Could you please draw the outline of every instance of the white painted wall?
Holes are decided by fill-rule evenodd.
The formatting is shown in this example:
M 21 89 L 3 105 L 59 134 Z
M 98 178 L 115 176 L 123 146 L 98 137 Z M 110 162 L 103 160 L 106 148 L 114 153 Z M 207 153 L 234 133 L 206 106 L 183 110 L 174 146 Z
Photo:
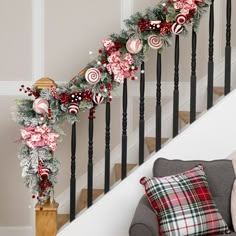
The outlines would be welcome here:
M 225 158 L 235 151 L 236 117 L 236 109 L 233 108 L 236 101 L 236 89 L 191 126 L 174 139 L 139 168 L 137 169 L 126 179 L 80 216 L 67 227 L 57 234 L 60 236 L 69 236 L 78 235 L 89 236 L 93 235 L 104 236 L 128 236 L 128 229 L 130 224 L 136 207 L 139 200 L 144 193 L 143 187 L 139 184 L 139 179 L 144 176 L 152 176 L 151 172 L 154 161 L 159 157 L 164 157 L 170 159 L 195 160 L 211 160 Z

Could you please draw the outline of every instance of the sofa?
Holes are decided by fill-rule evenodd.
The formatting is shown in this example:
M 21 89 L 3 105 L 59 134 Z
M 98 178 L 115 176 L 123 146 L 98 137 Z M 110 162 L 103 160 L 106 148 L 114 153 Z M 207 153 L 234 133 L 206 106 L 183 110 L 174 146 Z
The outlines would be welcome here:
M 225 160 L 204 161 L 198 160 L 192 161 L 172 160 L 168 160 L 163 158 L 159 158 L 154 162 L 153 169 L 153 176 L 165 176 L 174 175 L 187 170 L 195 166 L 200 163 L 204 166 L 204 170 L 206 174 L 209 187 L 210 191 L 218 209 L 229 228 L 233 231 L 233 228 L 231 216 L 231 193 L 235 178 L 235 174 L 231 159 L 229 160 L 223 159 Z M 145 194 L 140 200 L 137 207 L 130 226 L 129 233 L 130 236 L 158 236 L 159 232 L 156 214 L 152 208 Z M 229 235 L 236 236 L 236 232 L 233 232 Z

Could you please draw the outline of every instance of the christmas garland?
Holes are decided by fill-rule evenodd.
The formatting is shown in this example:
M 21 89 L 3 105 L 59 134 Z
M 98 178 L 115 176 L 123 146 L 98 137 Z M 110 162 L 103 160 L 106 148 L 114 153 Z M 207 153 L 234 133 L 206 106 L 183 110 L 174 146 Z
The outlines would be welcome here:
M 89 120 L 94 118 L 95 107 L 99 104 L 112 101 L 112 91 L 126 79 L 137 80 L 136 74 L 140 65 L 144 60 L 149 48 L 155 49 L 160 52 L 166 47 L 171 45 L 170 39 L 173 34 L 178 35 L 186 35 L 188 26 L 192 26 L 195 31 L 197 31 L 201 17 L 210 5 L 210 0 L 164 0 L 153 9 L 147 9 L 145 14 L 137 13 L 131 16 L 131 18 L 125 21 L 127 29 L 122 31 L 121 34 L 113 34 L 102 41 L 102 46 L 99 50 L 95 60 L 89 63 L 84 70 L 83 70 L 69 82 L 63 85 L 54 85 L 49 88 L 41 89 L 35 85 L 31 88 L 23 86 L 19 89 L 35 99 L 25 99 L 17 100 L 17 110 L 15 114 L 16 122 L 22 126 L 21 133 L 21 139 L 19 140 L 23 145 L 18 155 L 22 169 L 22 176 L 25 181 L 25 185 L 30 189 L 33 198 L 37 197 L 38 201 L 42 204 L 50 197 L 53 196 L 53 187 L 56 182 L 56 177 L 58 173 L 58 161 L 53 154 L 63 132 L 58 125 L 66 120 L 72 123 L 77 121 L 77 113 L 80 111 L 90 110 Z

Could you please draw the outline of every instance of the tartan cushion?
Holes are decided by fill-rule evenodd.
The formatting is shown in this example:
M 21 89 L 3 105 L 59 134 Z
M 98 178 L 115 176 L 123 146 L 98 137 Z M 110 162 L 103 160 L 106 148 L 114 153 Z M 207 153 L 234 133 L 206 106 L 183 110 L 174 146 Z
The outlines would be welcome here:
M 206 175 L 204 171 L 203 166 L 200 164 L 195 167 L 182 173 L 165 177 L 144 177 L 139 181 L 144 186 L 148 199 L 152 206 L 157 216 L 159 227 L 160 235 L 171 236 L 198 235 L 208 235 L 229 234 L 230 230 L 219 212 L 209 190 Z

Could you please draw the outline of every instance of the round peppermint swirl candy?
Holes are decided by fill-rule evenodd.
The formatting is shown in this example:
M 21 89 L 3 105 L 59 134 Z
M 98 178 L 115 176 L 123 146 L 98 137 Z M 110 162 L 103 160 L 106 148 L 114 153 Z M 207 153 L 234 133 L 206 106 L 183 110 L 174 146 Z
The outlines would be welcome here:
M 127 41 L 126 46 L 126 48 L 128 52 L 132 54 L 136 54 L 140 52 L 142 50 L 143 44 L 142 46 L 142 41 L 140 39 L 136 38 L 131 38 Z
M 77 114 L 79 109 L 78 104 L 76 103 L 71 103 L 69 107 L 69 113 L 73 114 Z
M 99 82 L 101 77 L 100 71 L 96 68 L 91 68 L 87 70 L 85 74 L 85 78 L 89 84 L 95 84 Z
M 94 93 L 93 99 L 94 103 L 99 104 L 103 102 L 104 98 L 100 93 L 96 93 L 95 95 Z
M 181 33 L 183 29 L 183 26 L 181 24 L 175 23 L 172 25 L 172 32 L 177 35 Z
M 37 98 L 33 103 L 33 109 L 36 113 L 40 114 L 44 114 L 44 113 L 48 112 L 49 105 L 48 101 L 42 98 Z
M 186 16 L 182 14 L 178 14 L 176 17 L 176 22 L 181 25 L 185 23 L 186 21 Z
M 163 44 L 161 39 L 156 35 L 150 35 L 148 38 L 148 44 L 151 48 L 155 49 L 159 49 L 162 48 Z

